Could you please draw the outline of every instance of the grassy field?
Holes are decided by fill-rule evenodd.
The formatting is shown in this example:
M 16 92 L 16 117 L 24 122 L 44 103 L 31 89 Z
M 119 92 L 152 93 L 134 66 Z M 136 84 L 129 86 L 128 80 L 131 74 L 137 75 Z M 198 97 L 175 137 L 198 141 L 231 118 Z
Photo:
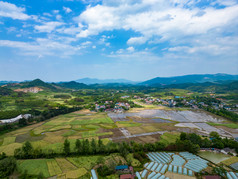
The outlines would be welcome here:
M 160 137 L 160 142 L 165 143 L 163 144 L 168 145 L 169 143 L 173 143 L 176 142 L 177 139 L 179 139 L 180 133 L 172 132 L 170 133 L 165 133 L 161 136 Z
M 18 169 L 20 173 L 24 173 L 26 170 L 28 174 L 33 175 L 39 175 L 37 174 L 41 173 L 45 176 L 43 177 L 49 177 L 50 175 L 49 170 L 48 172 L 48 167 L 47 163 L 48 161 L 52 161 L 54 159 L 37 159 L 33 160 L 22 160 L 17 162 Z
M 16 137 L 5 137 L 3 141 L 3 144 L 1 145 L 6 145 L 11 144 L 15 142 Z
M 26 172 L 31 175 L 35 175 L 35 176 L 41 173 L 46 177 L 57 176 L 57 178 L 65 178 L 63 179 L 70 178 L 90 178 L 90 173 L 92 168 L 99 162 L 111 163 L 111 161 L 116 161 L 114 162 L 119 163 L 120 162 L 125 163 L 125 161 L 122 157 L 117 154 L 111 154 L 113 155 L 105 156 L 93 156 L 71 157 L 66 158 L 44 159 L 36 159 L 22 160 L 18 160 L 17 163 L 18 171 L 23 174 L 26 170 Z M 133 157 L 131 153 L 131 158 L 135 164 L 138 164 L 136 160 Z
M 234 163 L 237 163 L 238 161 L 238 157 L 233 156 L 233 157 L 230 158 L 224 161 L 221 162 L 226 165 L 230 165 Z
M 212 126 L 224 126 L 229 128 L 236 129 L 238 128 L 238 124 L 236 123 L 227 123 L 223 124 L 219 123 L 206 123 Z

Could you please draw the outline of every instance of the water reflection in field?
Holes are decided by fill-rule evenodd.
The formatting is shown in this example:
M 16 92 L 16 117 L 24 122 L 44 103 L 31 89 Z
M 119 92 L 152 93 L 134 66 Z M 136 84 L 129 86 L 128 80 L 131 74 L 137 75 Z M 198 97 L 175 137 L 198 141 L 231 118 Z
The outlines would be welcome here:
M 181 111 L 171 110 L 151 109 L 148 109 L 137 112 L 133 112 L 117 113 L 109 113 L 108 115 L 115 121 L 124 121 L 128 120 L 128 117 L 136 117 L 146 119 L 167 119 L 179 122 L 218 122 L 218 119 L 204 112 L 200 111 Z
M 202 151 L 204 152 L 199 152 L 198 155 L 216 164 L 217 164 L 225 160 L 231 158 L 229 157 L 231 156 L 220 153 L 211 152 L 207 151 Z

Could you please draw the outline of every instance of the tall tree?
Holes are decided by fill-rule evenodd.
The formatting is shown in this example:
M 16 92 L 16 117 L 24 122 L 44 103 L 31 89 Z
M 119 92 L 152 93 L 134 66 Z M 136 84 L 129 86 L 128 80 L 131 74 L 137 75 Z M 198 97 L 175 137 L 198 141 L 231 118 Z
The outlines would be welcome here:
M 66 140 L 65 138 L 64 144 L 64 148 L 63 149 L 66 156 L 70 154 L 70 143 L 67 138 Z
M 28 156 L 30 153 L 31 155 L 31 153 L 33 150 L 33 148 L 30 142 L 28 141 L 26 141 L 22 147 L 22 150 L 25 156 Z
M 94 137 L 91 142 L 91 147 L 93 155 L 94 154 L 97 152 L 97 147 Z
M 80 154 L 82 151 L 82 145 L 80 140 L 78 139 L 77 138 L 75 145 L 76 152 Z

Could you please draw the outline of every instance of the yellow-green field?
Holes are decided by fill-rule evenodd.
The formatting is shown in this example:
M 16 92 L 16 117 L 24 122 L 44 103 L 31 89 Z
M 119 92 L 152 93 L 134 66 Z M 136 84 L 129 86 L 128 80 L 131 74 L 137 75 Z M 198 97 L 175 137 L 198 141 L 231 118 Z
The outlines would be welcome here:
M 4 152 L 8 155 L 13 155 L 15 149 L 21 147 L 25 141 L 30 141 L 34 148 L 45 150 L 51 149 L 57 152 L 61 152 L 63 147 L 63 143 L 66 138 L 70 140 L 72 150 L 74 147 L 75 139 L 92 138 L 98 139 L 99 136 L 109 136 L 113 134 L 112 132 L 107 130 L 117 128 L 117 125 L 108 117 L 106 113 L 97 113 L 84 110 L 81 111 L 75 112 L 63 115 L 58 116 L 47 121 L 36 124 L 19 129 L 0 136 L 0 152 Z
M 31 125 L 8 133 L 0 136 L 0 153 L 4 152 L 8 155 L 14 155 L 14 150 L 21 147 L 25 141 L 30 141 L 33 147 L 34 148 L 41 149 L 47 153 L 50 149 L 58 153 L 62 152 L 63 148 L 63 143 L 66 138 L 71 142 L 70 149 L 74 151 L 76 139 L 90 139 L 94 138 L 96 140 L 100 138 L 105 140 L 111 137 L 118 137 L 124 135 L 116 128 L 125 128 L 132 134 L 151 132 L 162 130 L 167 130 L 172 131 L 174 128 L 174 123 L 141 123 L 134 121 L 131 119 L 128 121 L 119 121 L 115 122 L 105 113 L 101 113 L 91 112 L 88 110 L 83 110 L 75 112 L 58 116 L 46 121 Z M 137 110 L 136 108 L 131 111 Z
M 238 157 L 233 156 L 233 157 L 230 158 L 224 161 L 221 162 L 224 163 L 226 165 L 230 165 L 234 163 L 237 163 L 238 161 Z
M 168 145 L 170 143 L 175 143 L 178 138 L 179 140 L 180 133 L 174 132 L 170 132 L 172 133 L 165 133 L 160 137 L 160 141 L 166 145 Z
M 117 154 L 113 154 L 109 156 L 97 156 L 99 155 L 93 156 L 71 157 L 66 158 L 44 159 L 40 159 L 18 160 L 17 162 L 17 166 L 20 173 L 22 173 L 27 172 L 28 174 L 37 176 L 41 173 L 46 177 L 57 176 L 57 178 L 87 178 L 90 174 L 91 169 L 100 162 L 104 162 L 106 163 L 112 161 L 112 160 L 116 162 L 116 163 L 121 162 L 125 162 L 124 158 L 123 158 Z M 132 153 L 127 156 L 130 157 L 133 162 L 135 163 L 135 167 L 136 166 L 140 165 L 140 162 L 133 158 Z
M 236 123 L 222 123 L 224 124 L 218 123 L 210 123 L 212 122 L 208 123 L 209 125 L 216 126 L 224 126 L 229 128 L 236 129 L 238 128 L 238 124 Z

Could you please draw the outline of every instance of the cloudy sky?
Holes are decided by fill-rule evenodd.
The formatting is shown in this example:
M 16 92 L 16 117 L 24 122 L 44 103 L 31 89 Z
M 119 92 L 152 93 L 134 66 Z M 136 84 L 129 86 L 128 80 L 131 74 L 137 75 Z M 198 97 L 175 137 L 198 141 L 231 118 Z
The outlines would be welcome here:
M 189 74 L 218 73 L 238 74 L 238 0 L 16 0 L 0 1 L 0 80 L 29 80 L 37 78 L 47 81 L 62 81 L 73 80 L 86 77 L 105 79 L 115 79 L 122 78 L 139 81 L 159 76 L 173 76 Z

